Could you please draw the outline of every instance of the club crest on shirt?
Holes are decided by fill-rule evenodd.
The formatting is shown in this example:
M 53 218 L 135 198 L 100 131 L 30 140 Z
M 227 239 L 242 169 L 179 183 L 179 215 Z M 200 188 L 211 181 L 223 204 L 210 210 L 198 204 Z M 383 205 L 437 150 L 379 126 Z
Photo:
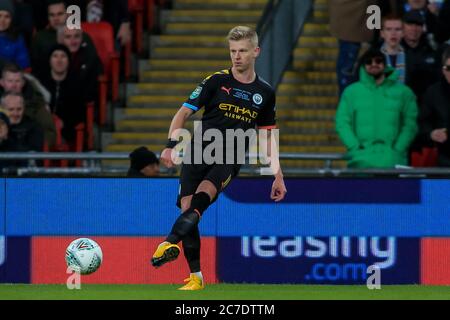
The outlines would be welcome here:
M 258 104 L 258 106 L 262 104 L 263 100 L 263 97 L 259 94 L 254 94 L 253 97 L 253 101 L 257 106 Z
M 201 93 L 203 88 L 200 86 L 198 86 L 193 92 L 190 97 L 191 100 L 193 100 L 199 97 Z

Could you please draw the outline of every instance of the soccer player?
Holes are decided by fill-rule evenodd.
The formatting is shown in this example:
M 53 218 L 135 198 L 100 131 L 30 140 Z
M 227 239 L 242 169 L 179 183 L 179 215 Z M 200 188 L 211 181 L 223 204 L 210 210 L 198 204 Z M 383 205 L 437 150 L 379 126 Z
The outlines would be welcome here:
M 231 130 L 246 130 L 256 128 L 270 130 L 276 128 L 275 111 L 275 93 L 271 86 L 255 73 L 255 62 L 260 52 L 258 44 L 258 37 L 255 31 L 248 27 L 238 26 L 230 31 L 228 35 L 229 47 L 232 65 L 231 69 L 218 72 L 206 78 L 196 89 L 178 111 L 172 121 L 169 132 L 169 141 L 160 158 L 162 163 L 169 168 L 175 164 L 172 157 L 173 149 L 178 143 L 174 138 L 178 128 L 183 129 L 187 119 L 200 109 L 204 108 L 201 126 L 202 132 L 212 129 L 220 130 L 225 138 L 225 132 Z M 189 278 L 185 280 L 187 284 L 179 290 L 199 290 L 204 288 L 205 284 L 200 267 L 200 238 L 198 224 L 205 210 L 216 200 L 218 195 L 240 171 L 240 163 L 235 157 L 232 165 L 225 160 L 220 163 L 207 164 L 203 158 L 201 163 L 188 164 L 184 157 L 180 179 L 179 204 L 182 213 L 175 222 L 170 233 L 164 242 L 159 245 L 152 258 L 152 266 L 158 267 L 177 258 L 180 252 L 178 244 L 182 240 L 185 257 L 189 265 L 191 273 Z M 272 186 L 271 197 L 276 203 L 283 200 L 287 191 L 284 183 L 282 171 L 279 167 L 274 173 L 275 179 Z M 194 141 L 190 145 L 192 150 L 199 147 L 194 135 Z M 204 150 L 208 142 L 201 141 L 200 149 Z M 271 137 L 268 144 L 268 149 L 270 153 L 270 145 Z M 225 148 L 225 152 L 231 151 Z

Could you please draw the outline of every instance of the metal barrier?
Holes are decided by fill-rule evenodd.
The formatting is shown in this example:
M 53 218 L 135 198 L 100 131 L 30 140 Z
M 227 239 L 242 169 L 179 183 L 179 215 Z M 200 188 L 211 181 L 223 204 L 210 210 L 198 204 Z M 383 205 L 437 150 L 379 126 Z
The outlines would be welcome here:
M 4 169 L 3 173 L 9 174 L 13 173 L 19 176 L 32 174 L 37 175 L 41 174 L 50 175 L 103 175 L 107 174 L 112 175 L 124 175 L 128 168 L 126 167 L 103 166 L 102 161 L 107 160 L 129 160 L 129 153 L 101 153 L 97 152 L 75 153 L 43 153 L 30 152 L 28 153 L 0 153 L 0 161 L 9 160 L 29 160 L 32 162 L 35 160 L 85 160 L 83 167 L 73 168 L 63 168 L 59 167 L 47 168 L 39 167 L 32 163 L 28 167 L 16 168 L 12 170 Z M 323 168 L 314 169 L 294 168 L 283 168 L 283 174 L 291 176 L 347 177 L 387 176 L 408 177 L 437 177 L 450 178 L 450 168 L 417 168 L 401 167 L 397 169 L 332 169 L 333 161 L 345 160 L 345 154 L 331 153 L 326 154 L 320 153 L 310 153 L 306 154 L 298 153 L 280 153 L 280 160 L 321 160 L 325 162 Z M 256 165 L 252 166 L 244 165 L 241 171 L 242 174 L 260 176 L 261 174 L 261 168 Z M 164 175 L 175 176 L 178 170 L 162 168 L 160 172 Z M 247 159 L 257 158 L 257 155 L 252 154 L 248 154 Z

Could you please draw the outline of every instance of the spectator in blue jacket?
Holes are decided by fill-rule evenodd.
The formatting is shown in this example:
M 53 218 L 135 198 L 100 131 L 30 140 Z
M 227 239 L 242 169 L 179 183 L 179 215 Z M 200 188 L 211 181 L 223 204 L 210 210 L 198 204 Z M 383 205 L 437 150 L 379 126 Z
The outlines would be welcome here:
M 22 69 L 26 69 L 30 67 L 30 62 L 28 50 L 26 46 L 24 38 L 14 30 L 12 23 L 14 15 L 14 6 L 11 0 L 0 0 L 0 58 L 19 65 Z

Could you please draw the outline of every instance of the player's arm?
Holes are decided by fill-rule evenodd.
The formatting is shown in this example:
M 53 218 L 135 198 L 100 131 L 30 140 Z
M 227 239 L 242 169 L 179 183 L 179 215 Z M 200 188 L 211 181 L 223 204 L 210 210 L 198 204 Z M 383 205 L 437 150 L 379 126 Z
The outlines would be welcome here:
M 172 120 L 169 131 L 168 138 L 168 142 L 165 148 L 161 154 L 160 160 L 165 167 L 170 168 L 174 166 L 172 158 L 172 151 L 178 142 L 178 140 L 176 137 L 176 132 L 180 129 L 184 128 L 187 120 L 194 112 L 194 110 L 182 106 L 175 115 Z
M 267 149 L 262 153 L 267 156 L 270 163 L 270 169 L 275 178 L 272 187 L 271 194 L 271 198 L 276 202 L 283 200 L 287 192 L 283 177 L 283 173 L 279 161 L 279 149 L 277 141 L 278 141 L 276 134 L 279 130 L 276 130 L 276 98 L 274 92 L 270 98 L 271 99 L 267 99 L 267 103 L 263 109 L 257 121 L 257 126 L 259 130 L 267 130 L 267 135 L 262 135 L 267 137 L 267 143 L 261 145 Z
M 267 149 L 267 154 L 270 161 L 270 167 L 274 175 L 274 181 L 272 186 L 271 195 L 271 199 L 277 202 L 283 200 L 287 192 L 287 190 L 284 181 L 283 174 L 279 160 L 279 147 L 277 143 L 277 140 L 271 129 L 265 129 L 268 130 Z

